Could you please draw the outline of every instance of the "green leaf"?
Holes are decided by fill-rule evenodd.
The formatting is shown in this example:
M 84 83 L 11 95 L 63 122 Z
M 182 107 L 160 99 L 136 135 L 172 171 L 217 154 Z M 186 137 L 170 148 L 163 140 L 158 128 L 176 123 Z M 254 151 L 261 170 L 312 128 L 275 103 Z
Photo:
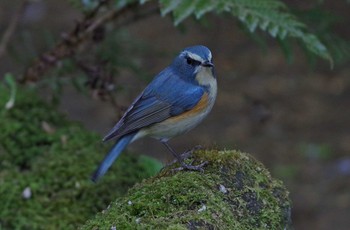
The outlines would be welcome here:
M 274 37 L 282 40 L 288 37 L 292 37 L 302 42 L 308 51 L 318 56 L 330 61 L 331 65 L 333 63 L 331 55 L 327 48 L 315 34 L 310 33 L 304 23 L 295 17 L 295 15 L 290 12 L 286 4 L 285 4 L 280 0 L 216 0 L 195 0 L 191 1 L 185 0 L 160 0 L 161 15 L 165 15 L 172 12 L 174 17 L 174 24 L 177 25 L 184 21 L 187 18 L 193 15 L 198 19 L 208 12 L 223 13 L 227 12 L 229 13 L 243 23 L 251 32 L 255 32 L 257 28 L 259 28 Z
M 301 38 L 306 46 L 306 48 L 316 55 L 329 60 L 331 65 L 331 69 L 333 66 L 333 60 L 330 54 L 325 46 L 315 35 L 311 34 L 304 34 Z
M 7 102 L 4 108 L 8 110 L 14 107 L 15 103 L 17 88 L 16 80 L 15 79 L 13 75 L 9 73 L 6 73 L 4 77 L 6 83 L 9 85 L 10 89 L 10 98 Z
M 276 37 L 279 29 L 278 25 L 272 25 L 268 30 L 270 34 L 272 37 Z
M 218 3 L 217 1 L 205 0 L 200 0 L 198 1 L 197 2 L 195 11 L 195 15 L 197 19 L 201 18 L 204 14 L 211 11 L 215 9 L 217 3 Z
M 249 17 L 247 17 L 246 22 L 247 26 L 250 31 L 250 32 L 254 32 L 256 29 L 258 25 L 259 21 L 259 19 L 251 16 L 249 14 Z
M 344 63 L 350 60 L 350 41 L 344 39 L 333 34 L 329 33 L 320 36 L 323 42 L 326 44 L 336 63 Z
M 160 8 L 161 12 L 161 15 L 164 16 L 170 12 L 176 9 L 178 6 L 182 1 L 180 0 L 161 0 L 159 1 L 161 6 Z
M 294 58 L 291 46 L 289 41 L 287 40 L 289 39 L 283 39 L 279 37 L 277 40 L 279 43 L 286 58 L 288 63 L 292 63 L 292 62 Z
M 288 34 L 287 30 L 286 30 L 282 28 L 279 30 L 279 31 L 277 36 L 281 39 L 283 40 L 287 35 Z
M 182 1 L 173 12 L 174 18 L 174 22 L 175 26 L 182 22 L 184 20 L 189 16 L 195 11 L 195 7 L 197 3 L 197 1 L 195 0 L 191 1 Z

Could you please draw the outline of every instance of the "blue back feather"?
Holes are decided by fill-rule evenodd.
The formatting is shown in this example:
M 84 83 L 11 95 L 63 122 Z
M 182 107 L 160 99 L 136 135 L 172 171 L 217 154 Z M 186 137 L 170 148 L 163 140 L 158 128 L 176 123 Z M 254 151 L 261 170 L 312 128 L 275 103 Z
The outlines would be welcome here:
M 151 83 L 146 88 L 139 97 L 135 100 L 131 106 L 121 119 L 115 126 L 106 136 L 104 139 L 106 141 L 114 137 L 120 137 L 126 134 L 136 131 L 140 129 L 165 120 L 171 117 L 176 116 L 184 112 L 189 110 L 195 106 L 201 98 L 204 93 L 205 89 L 199 85 L 195 85 L 190 82 L 182 80 L 172 68 L 168 67 L 155 77 Z

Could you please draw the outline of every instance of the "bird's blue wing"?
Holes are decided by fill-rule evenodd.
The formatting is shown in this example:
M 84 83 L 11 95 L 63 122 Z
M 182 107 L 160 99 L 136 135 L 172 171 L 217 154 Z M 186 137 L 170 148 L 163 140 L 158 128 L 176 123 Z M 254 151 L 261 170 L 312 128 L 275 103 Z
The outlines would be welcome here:
M 106 136 L 103 141 L 116 137 L 118 138 L 124 135 L 167 119 L 180 114 L 193 108 L 199 101 L 204 93 L 204 90 L 200 86 L 189 83 L 182 80 L 168 68 L 163 71 L 156 77 L 136 99 L 128 109 L 122 118 Z

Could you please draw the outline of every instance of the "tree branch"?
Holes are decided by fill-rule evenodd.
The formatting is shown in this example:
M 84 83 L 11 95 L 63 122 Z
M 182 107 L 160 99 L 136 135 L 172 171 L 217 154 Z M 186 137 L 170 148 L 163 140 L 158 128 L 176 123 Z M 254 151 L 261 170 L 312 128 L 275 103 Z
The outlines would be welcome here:
M 158 5 L 149 3 L 141 5 L 136 2 L 128 5 L 120 9 L 112 9 L 103 13 L 102 15 L 91 15 L 87 16 L 80 22 L 76 26 L 70 33 L 63 36 L 63 40 L 60 42 L 50 50 L 41 55 L 25 72 L 20 81 L 20 83 L 24 83 L 36 81 L 43 75 L 48 72 L 51 68 L 55 67 L 58 62 L 66 58 L 74 56 L 79 49 L 84 48 L 82 45 L 90 41 L 93 33 L 96 30 L 112 20 L 116 22 L 116 28 L 121 27 L 132 22 L 139 20 L 159 11 Z

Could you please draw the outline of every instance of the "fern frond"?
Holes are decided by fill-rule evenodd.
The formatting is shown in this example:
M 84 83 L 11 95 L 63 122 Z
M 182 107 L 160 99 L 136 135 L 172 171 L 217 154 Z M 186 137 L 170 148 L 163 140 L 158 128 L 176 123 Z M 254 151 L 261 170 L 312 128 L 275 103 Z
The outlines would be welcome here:
M 350 58 L 350 41 L 344 39 L 336 35 L 331 33 L 326 33 L 328 34 L 321 35 L 320 37 L 328 47 L 329 51 L 334 59 L 336 64 L 337 63 L 342 64 L 342 63 L 349 62 Z
M 162 14 L 165 15 L 171 12 L 174 18 L 174 24 L 177 25 L 193 14 L 196 18 L 200 18 L 205 14 L 209 12 L 224 13 L 229 13 L 235 17 L 245 25 L 251 32 L 255 32 L 257 28 L 259 28 L 274 37 L 282 40 L 288 37 L 293 37 L 301 41 L 309 51 L 325 59 L 332 61 L 331 55 L 324 44 L 320 41 L 318 37 L 313 34 L 308 32 L 306 25 L 296 18 L 293 14 L 288 11 L 288 7 L 280 0 L 194 0 L 190 1 L 186 0 L 177 0 L 173 1 L 169 0 L 159 0 Z

